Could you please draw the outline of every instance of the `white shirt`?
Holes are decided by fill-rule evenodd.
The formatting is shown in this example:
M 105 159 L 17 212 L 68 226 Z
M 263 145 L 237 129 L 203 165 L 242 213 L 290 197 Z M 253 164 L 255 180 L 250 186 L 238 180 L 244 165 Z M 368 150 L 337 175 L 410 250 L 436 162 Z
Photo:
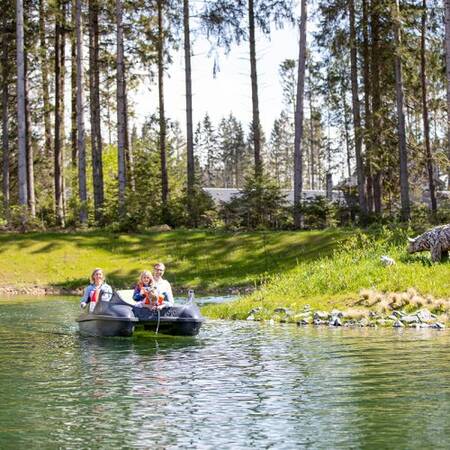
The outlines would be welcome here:
M 172 306 L 174 304 L 174 300 L 172 291 L 170 283 L 166 280 L 161 278 L 159 281 L 155 281 L 155 285 L 157 289 L 158 294 L 163 295 L 165 294 L 168 301 L 168 304 Z

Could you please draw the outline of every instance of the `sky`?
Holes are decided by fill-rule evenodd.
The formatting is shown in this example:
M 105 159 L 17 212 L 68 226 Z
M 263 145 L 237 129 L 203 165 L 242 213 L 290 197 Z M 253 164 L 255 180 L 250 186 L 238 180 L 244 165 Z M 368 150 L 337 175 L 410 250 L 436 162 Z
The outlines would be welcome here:
M 197 40 L 193 45 L 194 55 L 191 62 L 192 68 L 193 112 L 194 130 L 196 125 L 208 111 L 214 125 L 218 125 L 221 118 L 232 113 L 243 122 L 246 131 L 252 115 L 249 51 L 247 42 L 243 42 L 239 47 L 233 47 L 228 55 L 220 54 L 219 59 L 220 71 L 213 77 L 213 58 L 208 56 L 208 42 Z M 261 35 L 257 35 L 257 53 L 258 87 L 260 106 L 260 119 L 264 132 L 269 136 L 274 121 L 279 115 L 282 109 L 282 96 L 278 71 L 280 63 L 287 58 L 298 59 L 298 36 L 297 27 L 287 26 L 281 30 L 274 30 L 271 35 L 271 39 Z M 182 129 L 185 130 L 185 103 L 184 52 L 177 53 L 165 79 L 165 104 L 167 116 L 180 122 Z M 136 112 L 136 119 L 139 124 L 158 108 L 157 86 L 143 86 L 131 96 Z

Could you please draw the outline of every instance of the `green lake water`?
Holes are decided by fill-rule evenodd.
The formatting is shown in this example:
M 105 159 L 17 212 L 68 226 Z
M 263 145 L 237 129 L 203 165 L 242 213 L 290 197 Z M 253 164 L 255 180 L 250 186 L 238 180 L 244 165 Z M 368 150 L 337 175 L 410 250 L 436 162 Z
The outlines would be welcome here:
M 450 448 L 450 332 L 443 330 L 348 329 L 217 321 L 207 321 L 196 338 L 178 338 L 141 334 L 131 338 L 88 338 L 79 336 L 75 319 L 79 313 L 78 299 L 29 299 L 0 299 L 0 449 L 132 448 L 207 449 L 387 448 L 391 449 Z

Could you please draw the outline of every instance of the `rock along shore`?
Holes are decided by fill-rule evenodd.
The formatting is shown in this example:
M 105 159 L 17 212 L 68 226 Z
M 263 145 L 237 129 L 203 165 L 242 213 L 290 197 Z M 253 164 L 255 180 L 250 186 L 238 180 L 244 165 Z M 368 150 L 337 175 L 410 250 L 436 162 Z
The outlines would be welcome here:
M 73 289 L 63 288 L 51 286 L 0 286 L 0 297 L 18 296 L 22 295 L 39 296 L 39 297 L 49 295 L 83 295 L 83 288 Z

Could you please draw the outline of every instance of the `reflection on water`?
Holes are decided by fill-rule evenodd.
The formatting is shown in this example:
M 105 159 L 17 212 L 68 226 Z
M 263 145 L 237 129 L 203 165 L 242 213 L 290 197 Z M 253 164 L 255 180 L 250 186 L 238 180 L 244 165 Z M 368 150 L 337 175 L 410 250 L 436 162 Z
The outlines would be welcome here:
M 394 330 L 307 328 L 240 322 L 207 321 L 197 338 L 178 338 L 139 333 L 132 338 L 84 338 L 79 336 L 74 320 L 78 312 L 76 299 L 46 299 L 39 301 L 9 301 L 0 303 L 0 448 L 119 448 L 297 448 L 388 448 L 449 447 L 450 379 L 449 333 L 432 330 Z

